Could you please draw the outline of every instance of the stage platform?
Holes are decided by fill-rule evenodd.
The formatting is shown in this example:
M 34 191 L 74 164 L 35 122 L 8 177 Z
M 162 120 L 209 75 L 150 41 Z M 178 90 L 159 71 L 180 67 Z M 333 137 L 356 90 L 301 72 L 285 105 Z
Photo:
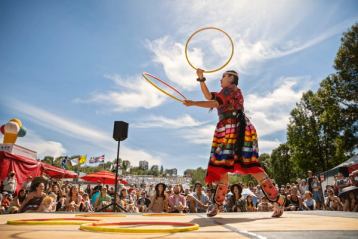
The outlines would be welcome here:
M 102 239 L 123 238 L 211 238 L 219 239 L 236 238 L 283 238 L 287 239 L 292 238 L 317 239 L 322 238 L 326 239 L 337 238 L 358 238 L 358 213 L 353 213 L 322 211 L 316 211 L 312 212 L 285 212 L 281 218 L 271 218 L 271 213 L 256 212 L 252 213 L 223 213 L 213 218 L 207 218 L 205 214 L 188 214 L 184 216 L 143 216 L 140 214 L 126 214 L 126 217 L 98 217 L 105 222 L 157 221 L 176 222 L 186 222 L 195 223 L 200 225 L 200 229 L 196 231 L 173 233 L 152 234 L 130 233 L 89 232 L 79 230 L 79 225 L 6 225 L 7 220 L 45 218 L 74 218 L 76 214 L 56 213 L 29 213 L 0 215 L 0 238 L 25 239 L 61 239 L 68 238 L 91 239 L 98 238 Z

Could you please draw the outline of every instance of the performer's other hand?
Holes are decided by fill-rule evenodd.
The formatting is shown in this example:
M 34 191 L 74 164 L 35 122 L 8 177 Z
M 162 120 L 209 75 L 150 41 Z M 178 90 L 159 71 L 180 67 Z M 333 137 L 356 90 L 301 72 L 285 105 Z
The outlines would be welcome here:
M 185 106 L 193 106 L 194 105 L 194 101 L 190 100 L 184 100 L 183 103 Z
M 199 68 L 196 70 L 196 73 L 199 79 L 205 78 L 204 77 L 204 75 L 203 74 L 204 72 L 205 71 Z

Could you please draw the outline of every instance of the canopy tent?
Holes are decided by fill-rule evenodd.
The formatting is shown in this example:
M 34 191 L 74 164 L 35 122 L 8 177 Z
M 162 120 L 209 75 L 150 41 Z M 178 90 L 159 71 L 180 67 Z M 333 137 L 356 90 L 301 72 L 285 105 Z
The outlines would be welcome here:
M 97 183 L 99 182 L 103 184 L 115 184 L 115 174 L 111 172 L 107 171 L 101 171 L 93 173 L 92 173 L 82 177 L 80 178 L 82 179 L 89 182 L 93 182 Z M 125 184 L 129 184 L 125 180 L 118 178 L 118 183 Z
M 340 168 L 346 167 L 347 168 L 349 173 L 350 173 L 358 169 L 358 155 L 355 155 L 346 161 L 329 170 L 328 170 L 325 172 L 321 173 L 321 177 L 324 177 L 324 181 L 322 183 L 325 185 L 323 186 L 329 185 L 333 185 L 334 183 L 334 176 L 336 176 L 340 170 Z
M 46 163 L 43 163 L 41 162 L 42 171 L 47 175 L 50 177 L 55 178 L 77 178 L 78 176 L 75 172 L 63 169 Z
M 36 177 L 46 173 L 49 177 L 64 178 L 72 178 L 77 177 L 77 174 L 71 171 L 65 170 L 33 159 L 26 157 L 9 153 L 4 151 L 0 151 L 0 181 L 3 181 L 7 177 L 9 172 L 13 170 L 15 174 L 17 182 L 17 186 L 16 191 L 20 190 L 24 181 L 25 182 L 29 176 Z

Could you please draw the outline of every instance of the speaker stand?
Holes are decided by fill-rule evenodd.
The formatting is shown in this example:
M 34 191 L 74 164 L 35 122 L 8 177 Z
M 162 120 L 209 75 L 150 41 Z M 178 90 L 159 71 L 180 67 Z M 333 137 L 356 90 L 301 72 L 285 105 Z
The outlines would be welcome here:
M 112 203 L 101 208 L 102 209 L 96 210 L 99 212 L 104 210 L 105 209 L 110 208 L 108 207 L 113 206 L 113 212 L 120 212 L 120 210 L 127 212 L 127 210 L 120 206 L 116 201 L 117 197 L 118 181 L 118 173 L 119 161 L 119 157 L 120 141 L 118 141 L 117 152 L 116 166 L 115 181 L 115 189 L 114 198 Z

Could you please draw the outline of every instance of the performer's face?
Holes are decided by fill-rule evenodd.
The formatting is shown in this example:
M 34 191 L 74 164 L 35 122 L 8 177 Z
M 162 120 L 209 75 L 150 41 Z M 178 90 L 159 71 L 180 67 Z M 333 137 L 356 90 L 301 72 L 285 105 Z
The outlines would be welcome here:
M 234 80 L 232 75 L 225 73 L 224 72 L 222 79 L 220 80 L 221 84 L 221 86 L 222 88 L 230 86 L 233 84 L 233 80 Z

